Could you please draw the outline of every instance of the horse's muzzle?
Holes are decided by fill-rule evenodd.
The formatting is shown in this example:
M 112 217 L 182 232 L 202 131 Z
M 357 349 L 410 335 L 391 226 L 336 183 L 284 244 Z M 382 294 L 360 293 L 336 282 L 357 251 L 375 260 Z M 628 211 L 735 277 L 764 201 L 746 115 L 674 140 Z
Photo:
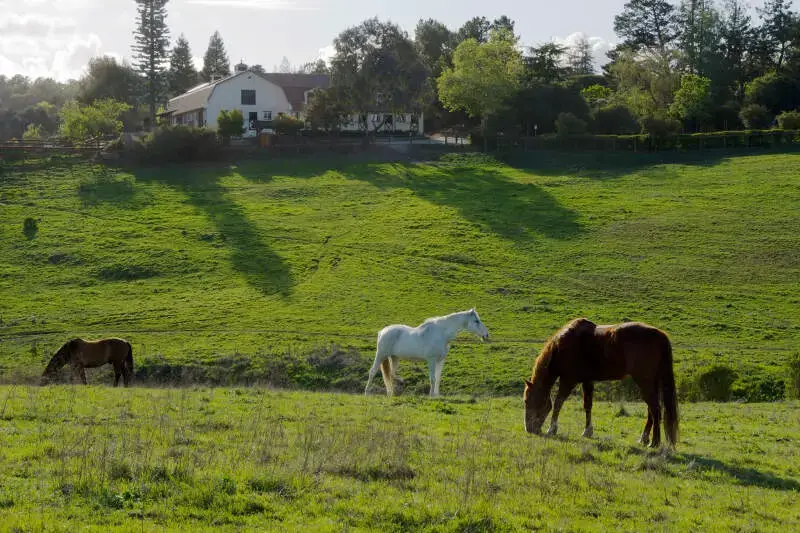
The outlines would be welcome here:
M 487 334 L 481 337 L 482 341 L 487 342 L 489 342 L 490 338 L 488 332 Z

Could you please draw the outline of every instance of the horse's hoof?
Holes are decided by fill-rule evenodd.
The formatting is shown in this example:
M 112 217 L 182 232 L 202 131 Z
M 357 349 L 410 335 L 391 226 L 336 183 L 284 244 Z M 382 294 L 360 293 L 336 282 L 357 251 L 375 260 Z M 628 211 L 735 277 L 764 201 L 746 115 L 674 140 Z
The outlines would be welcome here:
M 548 436 L 554 436 L 557 434 L 558 428 L 557 426 L 550 426 L 546 434 Z
M 582 434 L 582 437 L 587 438 L 591 438 L 593 435 L 593 428 L 594 427 L 590 426 L 586 428 L 585 429 Z

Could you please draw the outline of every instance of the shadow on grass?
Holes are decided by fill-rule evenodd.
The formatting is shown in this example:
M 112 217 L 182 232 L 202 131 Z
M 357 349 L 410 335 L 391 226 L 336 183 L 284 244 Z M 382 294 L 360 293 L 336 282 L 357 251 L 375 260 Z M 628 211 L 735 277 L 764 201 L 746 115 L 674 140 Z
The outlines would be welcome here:
M 423 166 L 399 163 L 376 165 L 355 165 L 341 171 L 346 178 L 367 182 L 381 189 L 405 188 L 411 190 L 417 197 L 436 204 L 456 208 L 465 219 L 507 239 L 516 240 L 529 238 L 534 234 L 540 234 L 550 238 L 567 239 L 576 236 L 581 230 L 576 213 L 562 205 L 557 199 L 536 185 L 515 182 L 503 174 L 501 167 L 475 166 L 445 168 L 427 165 Z
M 702 469 L 718 471 L 735 479 L 740 484 L 746 486 L 754 486 L 771 489 L 789 491 L 800 491 L 800 482 L 791 478 L 783 478 L 767 472 L 763 472 L 753 468 L 736 466 L 714 459 L 709 458 L 694 454 L 679 454 L 690 464 L 699 465 Z M 673 458 L 673 462 L 680 459 Z
M 156 168 L 126 168 L 125 170 L 135 175 L 137 180 L 164 183 L 184 193 L 192 205 L 203 210 L 215 226 L 230 249 L 230 259 L 235 270 L 243 275 L 249 284 L 265 295 L 279 294 L 284 297 L 291 293 L 293 282 L 291 273 L 284 260 L 263 241 L 256 226 L 249 220 L 245 211 L 230 198 L 227 191 L 219 182 L 221 178 L 234 172 L 230 165 L 216 164 L 201 165 L 179 165 Z

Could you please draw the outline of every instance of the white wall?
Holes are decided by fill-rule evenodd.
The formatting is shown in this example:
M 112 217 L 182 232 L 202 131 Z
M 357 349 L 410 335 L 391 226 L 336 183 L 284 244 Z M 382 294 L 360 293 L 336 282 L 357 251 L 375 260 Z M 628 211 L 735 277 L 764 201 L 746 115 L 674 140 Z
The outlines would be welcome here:
M 383 127 L 380 131 L 389 131 L 401 133 L 405 133 L 411 131 L 411 114 L 394 114 L 392 124 Z M 361 131 L 363 128 L 359 126 L 359 115 L 355 114 L 349 117 L 349 121 L 342 125 L 342 131 Z M 369 113 L 367 116 L 367 125 L 370 132 L 373 131 L 377 124 L 381 123 L 385 114 L 383 113 Z M 417 134 L 422 135 L 424 130 L 424 116 L 421 112 L 418 116 L 418 123 L 415 132 Z
M 277 118 L 278 113 L 290 113 L 292 108 L 282 88 L 253 73 L 246 72 L 221 83 L 214 87 L 206 108 L 206 126 L 216 130 L 218 116 L 221 110 L 228 110 L 237 109 L 241 111 L 244 118 L 245 136 L 254 135 L 256 131 L 249 131 L 249 112 L 256 112 L 259 120 L 263 120 L 263 111 L 272 111 L 272 118 Z M 241 90 L 256 90 L 256 105 L 241 105 Z

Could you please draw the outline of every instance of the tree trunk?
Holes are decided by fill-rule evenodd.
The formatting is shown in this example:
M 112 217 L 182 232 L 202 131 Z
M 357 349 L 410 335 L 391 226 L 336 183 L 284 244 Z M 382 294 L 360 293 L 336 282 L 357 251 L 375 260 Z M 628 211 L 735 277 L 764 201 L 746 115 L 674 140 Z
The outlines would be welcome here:
M 482 117 L 481 124 L 481 128 L 483 140 L 483 152 L 486 153 L 488 152 L 488 136 L 487 138 L 488 133 L 487 129 L 488 121 L 488 113 Z

